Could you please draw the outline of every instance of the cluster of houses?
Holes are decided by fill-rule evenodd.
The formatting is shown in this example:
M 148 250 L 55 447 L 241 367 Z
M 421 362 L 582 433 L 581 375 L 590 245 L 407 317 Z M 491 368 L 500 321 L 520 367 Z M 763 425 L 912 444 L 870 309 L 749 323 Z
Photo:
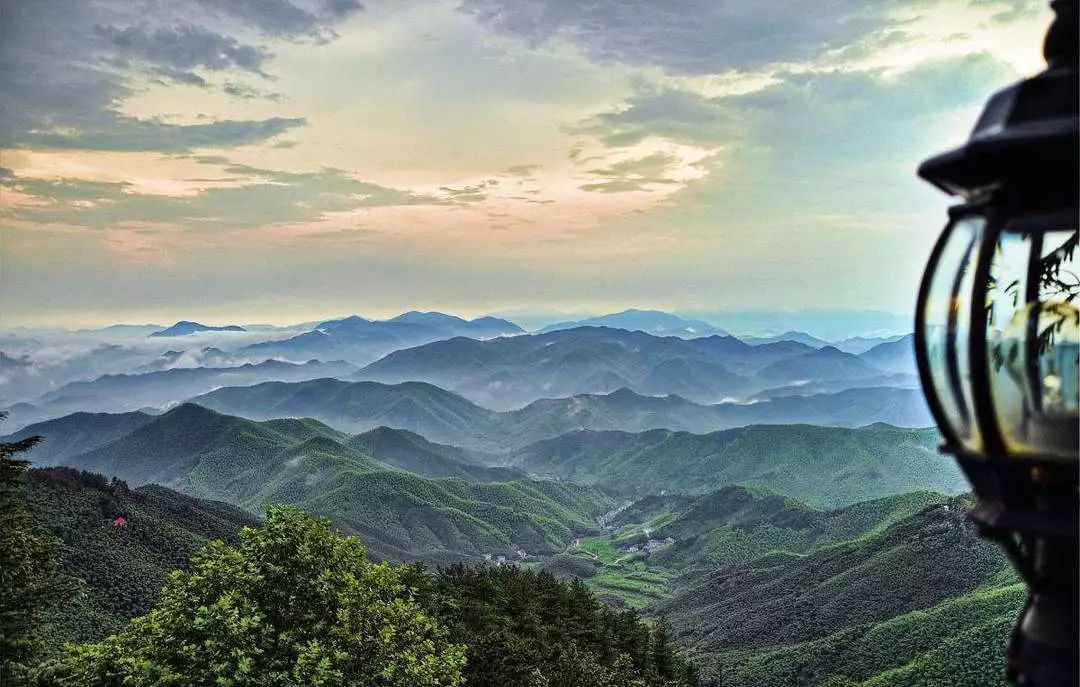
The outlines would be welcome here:
M 653 539 L 648 539 L 644 544 L 638 545 L 637 544 L 622 548 L 619 550 L 625 553 L 641 553 L 650 554 L 661 549 L 665 548 L 674 544 L 675 540 L 671 537 L 667 537 L 663 540 Z
M 514 549 L 510 556 L 485 553 L 483 556 L 485 563 L 497 566 L 510 565 L 517 565 L 525 561 L 530 558 L 526 551 L 522 549 Z

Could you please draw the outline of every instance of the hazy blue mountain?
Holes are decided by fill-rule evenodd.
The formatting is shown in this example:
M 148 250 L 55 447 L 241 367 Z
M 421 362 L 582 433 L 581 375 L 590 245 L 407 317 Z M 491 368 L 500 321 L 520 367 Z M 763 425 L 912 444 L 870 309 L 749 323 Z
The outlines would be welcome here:
M 857 336 L 838 341 L 832 343 L 835 347 L 845 352 L 852 353 L 857 355 L 867 351 L 879 344 L 896 341 L 903 338 L 908 335 L 891 335 L 893 336 L 873 337 L 867 337 Z
M 638 496 L 663 492 L 703 493 L 734 484 L 757 484 L 817 506 L 839 506 L 921 488 L 955 494 L 968 486 L 954 462 L 942 457 L 936 449 L 941 437 L 932 429 L 908 429 L 879 425 L 854 429 L 803 425 L 755 425 L 706 434 L 657 430 L 640 433 L 605 431 L 578 431 L 530 445 L 514 453 L 510 459 L 529 474 L 592 485 L 621 494 Z
M 151 337 L 164 337 L 183 336 L 196 333 L 205 332 L 242 332 L 247 330 L 238 325 L 216 326 L 205 325 L 197 322 L 189 321 L 178 321 L 177 323 L 165 329 L 148 334 Z
M 433 441 L 483 450 L 498 445 L 502 438 L 497 422 L 497 414 L 450 392 L 429 384 L 416 382 L 389 385 L 373 382 L 347 382 L 334 379 L 317 379 L 298 383 L 271 382 L 245 387 L 227 387 L 193 398 L 193 402 L 220 412 L 259 420 L 294 417 L 311 417 L 346 432 L 355 433 L 383 426 L 409 430 Z
M 71 382 L 45 394 L 33 404 L 33 408 L 21 408 L 12 413 L 12 419 L 21 423 L 38 421 L 78 411 L 101 412 L 123 412 L 142 408 L 167 406 L 220 387 L 254 384 L 270 380 L 295 381 L 334 376 L 346 376 L 357 369 L 348 363 L 311 361 L 301 364 L 269 360 L 262 363 L 220 368 L 175 368 L 145 373 L 105 375 L 90 381 Z
M 826 346 L 818 350 L 778 361 L 758 371 L 758 377 L 772 382 L 787 383 L 814 380 L 831 380 L 864 378 L 880 374 L 881 370 L 874 365 L 853 354 L 843 352 L 832 346 Z
M 860 358 L 883 370 L 913 374 L 917 374 L 917 368 L 914 350 L 914 335 L 907 335 L 897 340 L 879 344 L 861 354 Z
M 485 316 L 470 321 L 441 313 L 412 311 L 384 321 L 369 320 L 355 315 L 319 323 L 312 330 L 287 339 L 255 343 L 239 349 L 238 354 L 247 356 L 274 357 L 297 361 L 314 358 L 347 360 L 356 364 L 367 364 L 393 351 L 456 337 L 484 339 L 523 333 L 520 327 L 508 321 Z
M 831 380 L 814 380 L 766 389 L 754 394 L 749 400 L 766 400 L 786 396 L 806 396 L 818 394 L 835 393 L 849 389 L 879 387 L 888 387 L 904 389 L 915 389 L 920 388 L 920 382 L 917 375 L 900 373 L 879 374 L 874 377 Z
M 33 450 L 32 458 L 35 466 L 44 467 L 59 465 L 72 456 L 91 450 L 120 438 L 151 420 L 153 416 L 140 412 L 130 412 L 117 414 L 77 412 L 66 416 L 32 425 L 0 438 L 0 442 L 13 442 L 35 435 L 45 437 Z
M 674 336 L 682 338 L 694 338 L 717 335 L 724 336 L 726 332 L 701 320 L 689 320 L 662 311 L 630 309 L 616 313 L 547 325 L 536 333 L 543 333 L 585 326 L 596 327 L 608 327 L 634 331 L 640 331 L 659 336 Z
M 781 328 L 805 332 L 827 341 L 841 340 L 855 336 L 886 336 L 911 330 L 912 314 L 880 311 L 802 309 L 793 311 L 762 309 L 739 311 L 683 311 L 684 315 L 713 322 L 729 331 L 760 335 L 774 332 Z
M 791 330 L 779 335 L 759 337 L 761 336 L 739 336 L 741 340 L 751 345 L 757 345 L 781 342 L 782 341 L 792 341 L 804 344 L 819 349 L 829 345 L 829 342 L 800 331 Z
M 72 350 L 68 352 L 68 345 L 62 340 L 57 343 L 37 343 L 31 347 L 37 354 L 21 353 L 17 355 L 5 352 L 0 360 L 0 404 L 11 404 L 30 401 L 49 391 L 58 388 L 69 381 L 89 379 L 105 374 L 126 372 L 154 357 L 156 353 L 137 350 L 116 344 L 91 344 L 87 347 L 71 345 Z
M 574 535 L 595 529 L 591 517 L 611 507 L 613 499 L 589 487 L 516 479 L 513 470 L 494 470 L 461 460 L 466 454 L 397 432 L 379 432 L 352 439 L 316 421 L 291 419 L 260 422 L 224 415 L 190 403 L 151 419 L 117 439 L 81 454 L 65 457 L 64 465 L 117 476 L 135 485 L 155 482 L 194 496 L 226 501 L 256 512 L 269 503 L 296 504 L 311 512 L 330 515 L 344 530 L 363 535 L 370 550 L 378 556 L 432 561 L 477 560 L 485 553 L 509 555 L 519 548 L 533 553 L 554 552 L 566 546 Z M 433 479 L 392 466 L 405 465 L 434 474 L 455 473 L 466 478 Z M 498 482 L 477 482 L 492 476 L 500 477 Z M 368 451 L 387 456 L 385 463 Z
M 502 338 L 486 341 L 457 338 L 397 351 L 363 368 L 354 378 L 386 382 L 425 381 L 456 392 L 480 404 L 500 410 L 514 409 L 541 398 L 556 398 L 585 393 L 606 393 L 623 386 L 645 393 L 660 394 L 678 393 L 698 402 L 711 403 L 746 395 L 776 383 L 756 378 L 759 370 L 782 360 L 815 351 L 811 347 L 795 342 L 782 342 L 752 347 L 731 336 L 712 336 L 686 340 L 675 337 L 658 337 L 643 332 L 603 327 L 578 327 L 541 334 Z M 873 371 L 873 367 L 855 358 L 855 364 Z
M 640 431 L 663 428 L 701 433 L 753 424 L 770 423 L 810 423 L 828 425 L 859 426 L 879 422 L 919 427 L 933 424 L 920 391 L 913 389 L 872 388 L 846 390 L 835 394 L 783 397 L 764 402 L 702 405 L 677 396 L 644 396 L 624 388 L 608 394 L 584 394 L 566 398 L 538 400 L 516 411 L 497 412 L 488 410 L 458 395 L 426 383 L 412 382 L 389 384 L 322 379 L 296 383 L 272 382 L 253 386 L 222 388 L 191 400 L 218 411 L 259 420 L 288 417 L 311 417 L 346 432 L 361 432 L 379 426 L 407 429 L 433 441 L 479 450 L 504 451 L 580 429 Z

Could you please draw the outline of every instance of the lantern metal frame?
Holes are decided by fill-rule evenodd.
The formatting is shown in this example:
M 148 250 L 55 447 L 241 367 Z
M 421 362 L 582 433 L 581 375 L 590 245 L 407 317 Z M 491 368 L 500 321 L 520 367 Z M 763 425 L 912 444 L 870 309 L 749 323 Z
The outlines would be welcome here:
M 1078 536 L 1080 532 L 1080 458 L 1073 456 L 1010 451 L 1001 427 L 992 386 L 987 298 L 994 256 L 1003 234 L 1030 235 L 1024 303 L 1039 302 L 1038 258 L 1042 236 L 1051 231 L 1080 231 L 1080 159 L 1080 119 L 1078 115 L 1077 0 L 1056 0 L 1050 4 L 1057 16 L 1046 38 L 1047 71 L 1006 88 L 990 98 L 969 140 L 963 146 L 925 161 L 918 174 L 949 194 L 962 196 L 963 202 L 949 210 L 949 220 L 930 255 L 916 303 L 915 336 L 916 362 L 928 405 L 944 437 L 941 451 L 952 455 L 968 478 L 978 502 L 969 514 L 983 536 L 1000 544 L 1029 588 L 1029 596 L 1006 650 L 1006 675 L 1018 684 L 1039 687 L 1076 686 L 1080 677 L 1080 601 L 1078 591 Z M 972 280 L 967 293 L 966 332 L 960 332 L 953 314 L 945 324 L 945 388 L 939 390 L 928 348 L 928 311 L 944 253 L 959 224 L 969 217 L 983 220 L 960 266 L 950 294 L 955 302 L 965 269 L 971 269 Z M 978 442 L 967 442 L 957 431 L 939 393 L 949 393 L 961 406 L 968 397 L 967 420 L 978 433 Z M 1024 364 L 1029 384 L 1037 380 L 1035 340 L 1030 331 L 1024 339 Z M 966 380 L 959 367 L 962 355 L 967 363 Z

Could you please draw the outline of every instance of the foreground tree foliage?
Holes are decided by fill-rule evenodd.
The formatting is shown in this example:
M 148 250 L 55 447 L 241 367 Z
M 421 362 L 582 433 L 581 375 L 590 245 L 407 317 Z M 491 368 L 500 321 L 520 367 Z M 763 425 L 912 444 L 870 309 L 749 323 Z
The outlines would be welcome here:
M 70 581 L 58 572 L 58 543 L 38 528 L 26 506 L 25 475 L 30 461 L 17 457 L 40 442 L 40 437 L 34 436 L 16 442 L 0 444 L 0 565 L 0 684 L 9 684 L 21 671 L 20 666 L 32 657 L 35 644 L 35 632 L 43 613 L 71 595 L 74 588 Z M 7 415 L 0 412 L 0 421 Z
M 194 686 L 432 687 L 461 685 L 465 648 L 448 641 L 446 633 L 412 597 L 405 569 L 370 562 L 360 541 L 334 532 L 326 518 L 315 518 L 293 508 L 271 507 L 262 526 L 242 530 L 238 549 L 214 541 L 194 556 L 190 571 L 171 573 L 156 609 L 132 622 L 130 628 L 99 643 L 71 646 L 67 656 L 38 668 L 34 679 L 39 685 Z
M 698 685 L 697 669 L 676 650 L 668 624 L 661 619 L 651 628 L 634 611 L 618 611 L 602 604 L 581 581 L 562 582 L 548 574 L 512 567 L 469 567 L 457 565 L 431 575 L 418 566 L 412 567 L 412 584 L 420 590 L 421 600 L 457 640 L 467 645 L 466 684 L 472 687 L 687 687 Z

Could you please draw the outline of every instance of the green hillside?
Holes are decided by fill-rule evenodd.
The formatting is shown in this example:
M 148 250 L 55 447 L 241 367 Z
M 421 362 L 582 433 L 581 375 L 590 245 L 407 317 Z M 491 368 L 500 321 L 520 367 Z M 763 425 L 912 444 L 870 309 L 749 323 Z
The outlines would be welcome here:
M 596 529 L 591 516 L 610 507 L 611 498 L 590 487 L 525 481 L 515 470 L 476 465 L 468 452 L 431 443 L 408 433 L 385 429 L 351 438 L 313 420 L 284 419 L 259 422 L 223 415 L 196 405 L 186 404 L 155 418 L 117 440 L 66 460 L 70 466 L 114 475 L 137 484 L 156 482 L 198 497 L 223 500 L 258 513 L 269 503 L 295 504 L 315 513 L 329 515 L 345 530 L 363 535 L 374 556 L 404 560 L 454 561 L 527 554 L 552 553 L 565 547 L 575 534 Z
M 938 434 L 933 430 L 917 430 L 878 425 L 855 429 L 794 425 L 761 425 L 702 435 L 659 430 L 639 434 L 579 431 L 528 446 L 510 458 L 525 471 L 542 478 L 557 478 L 593 485 L 632 497 L 665 491 L 703 493 L 736 483 L 759 485 L 815 506 L 840 506 L 920 488 L 954 494 L 967 486 L 955 463 L 937 454 Z
M 430 477 L 455 477 L 478 482 L 505 481 L 524 478 L 525 474 L 515 468 L 501 467 L 487 467 L 484 463 L 494 462 L 496 457 L 488 455 L 481 455 L 452 446 L 434 443 L 417 434 L 405 430 L 380 427 L 349 438 L 344 444 L 367 455 L 375 456 L 382 463 Z
M 845 675 L 861 681 L 896 668 L 918 675 L 925 665 L 948 671 L 948 665 L 979 664 L 978 655 L 1005 641 L 1005 634 L 987 634 L 977 643 L 947 656 L 936 651 L 940 643 L 981 627 L 987 632 L 1005 631 L 1005 616 L 1016 613 L 1016 590 L 996 593 L 995 589 L 1016 581 L 998 547 L 979 539 L 966 517 L 966 503 L 959 498 L 927 507 L 872 533 L 805 553 L 771 553 L 743 564 L 719 568 L 657 609 L 671 619 L 682 641 L 716 665 L 723 665 L 727 685 L 788 685 L 799 676 L 800 684 L 818 684 L 830 675 Z M 902 676 L 880 675 L 885 684 L 911 684 Z
M 154 485 L 133 489 L 99 475 L 61 467 L 31 470 L 27 474 L 27 504 L 36 521 L 61 542 L 61 566 L 64 572 L 83 581 L 81 594 L 52 615 L 47 630 L 41 633 L 53 651 L 68 641 L 97 640 L 123 627 L 130 618 L 147 612 L 157 600 L 159 592 L 169 570 L 187 567 L 190 555 L 208 540 L 219 539 L 234 543 L 239 528 L 257 523 L 257 518 L 235 507 L 218 502 L 200 500 Z M 116 526 L 112 520 L 119 514 L 127 518 L 125 526 Z
M 785 687 L 792 684 L 818 685 L 830 678 L 845 677 L 851 681 L 843 684 L 879 687 L 986 687 L 1006 685 L 1002 672 L 1005 643 L 1024 601 L 1027 590 L 1020 584 L 978 589 L 922 610 L 912 611 L 887 620 L 843 630 L 812 641 L 757 652 L 735 653 L 718 662 L 722 666 L 726 686 Z
M 835 543 L 874 534 L 931 504 L 945 502 L 946 496 L 934 492 L 918 491 L 856 504 L 835 510 L 820 510 L 764 489 L 735 486 L 697 497 L 673 517 L 653 520 L 648 535 L 655 539 L 672 538 L 675 543 L 650 557 L 650 565 L 663 567 L 681 574 L 746 564 L 773 551 L 804 553 Z M 621 528 L 622 542 L 627 540 L 626 528 Z M 642 542 L 642 534 L 631 535 L 632 539 Z

